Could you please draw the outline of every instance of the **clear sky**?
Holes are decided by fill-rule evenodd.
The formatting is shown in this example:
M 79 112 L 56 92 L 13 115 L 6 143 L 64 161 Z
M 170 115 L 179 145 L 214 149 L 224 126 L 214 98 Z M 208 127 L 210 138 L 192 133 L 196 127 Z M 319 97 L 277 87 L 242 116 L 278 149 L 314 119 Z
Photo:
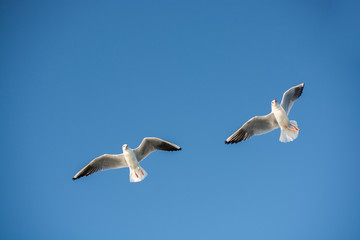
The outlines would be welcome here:
M 250 239 L 299 240 L 360 239 L 360 173 L 359 143 L 360 31 L 359 1 L 16 1 L 0 0 L 0 156 L 1 160 L 0 177 L 1 198 L 0 239 Z M 269 114 L 273 98 L 280 100 L 284 91 L 303 82 L 305 86 L 303 94 L 293 107 L 289 118 L 298 121 L 300 135 L 293 143 L 279 143 L 280 130 L 233 145 L 225 145 L 224 140 L 252 116 Z M 123 143 L 135 149 L 143 137 L 157 137 L 173 142 L 184 149 L 179 152 L 154 152 L 141 165 L 150 175 L 141 183 L 130 183 L 128 168 L 102 172 L 72 182 L 73 175 L 94 158 L 105 153 L 121 153 Z

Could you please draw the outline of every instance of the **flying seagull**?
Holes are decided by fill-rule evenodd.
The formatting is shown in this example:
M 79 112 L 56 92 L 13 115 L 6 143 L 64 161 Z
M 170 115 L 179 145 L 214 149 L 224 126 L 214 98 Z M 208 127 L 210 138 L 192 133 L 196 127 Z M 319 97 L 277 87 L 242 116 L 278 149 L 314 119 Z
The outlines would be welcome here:
M 143 139 L 142 143 L 135 149 L 131 149 L 127 144 L 122 145 L 123 154 L 114 155 L 110 154 L 105 154 L 93 160 L 76 174 L 72 179 L 75 180 L 84 176 L 88 176 L 97 172 L 105 170 L 129 167 L 130 171 L 130 182 L 139 182 L 143 180 L 147 175 L 147 173 L 139 164 L 142 160 L 146 158 L 150 153 L 156 150 L 169 151 L 178 151 L 182 149 L 178 146 L 165 140 L 153 137 L 148 137 Z
M 280 138 L 280 142 L 290 142 L 294 140 L 298 137 L 299 129 L 297 125 L 297 122 L 293 120 L 289 120 L 288 115 L 294 103 L 301 95 L 304 87 L 304 82 L 287 90 L 283 95 L 282 101 L 280 105 L 276 100 L 276 99 L 271 102 L 271 107 L 272 111 L 268 115 L 262 116 L 256 116 L 247 121 L 245 124 L 229 137 L 226 139 L 225 143 L 228 144 L 238 143 L 239 142 L 244 141 L 255 135 L 261 135 L 269 132 L 280 127 L 281 131 Z

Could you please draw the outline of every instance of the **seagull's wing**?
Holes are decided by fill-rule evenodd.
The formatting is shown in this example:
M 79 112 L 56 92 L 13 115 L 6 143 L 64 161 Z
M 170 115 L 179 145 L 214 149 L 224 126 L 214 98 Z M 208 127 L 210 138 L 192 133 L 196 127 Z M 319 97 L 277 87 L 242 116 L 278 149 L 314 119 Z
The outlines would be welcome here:
M 142 142 L 139 146 L 138 148 L 134 149 L 134 152 L 139 162 L 141 161 L 152 152 L 156 150 L 169 151 L 177 151 L 181 150 L 181 148 L 175 144 L 172 143 L 161 139 L 152 137 L 147 137 L 149 138 L 144 138 Z
M 123 154 L 115 155 L 107 154 L 105 154 L 99 157 L 98 157 L 93 160 L 76 174 L 73 178 L 73 180 L 96 173 L 96 172 L 105 170 L 121 168 L 126 167 L 128 167 L 127 163 Z
M 301 95 L 304 87 L 304 83 L 302 83 L 287 90 L 283 95 L 282 102 L 281 100 L 281 105 L 288 115 L 294 103 Z
M 225 143 L 227 144 L 231 144 L 236 143 L 247 140 L 248 139 L 253 136 L 258 135 L 264 134 L 273 130 L 279 127 L 275 117 L 273 113 L 263 116 L 256 116 L 247 121 L 244 125 L 240 128 L 228 138 L 226 139 Z

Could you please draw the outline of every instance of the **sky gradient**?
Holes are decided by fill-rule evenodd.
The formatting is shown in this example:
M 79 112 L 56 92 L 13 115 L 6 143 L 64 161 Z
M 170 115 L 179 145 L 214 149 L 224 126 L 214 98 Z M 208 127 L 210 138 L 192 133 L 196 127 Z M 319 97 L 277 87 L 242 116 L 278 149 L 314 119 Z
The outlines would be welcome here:
M 360 187 L 359 128 L 356 120 L 360 118 L 359 98 L 360 60 L 360 3 L 355 1 L 193 1 L 2 1 L 0 5 L 0 157 L 2 164 L 0 171 L 1 206 L 0 225 L 0 239 L 166 239 L 286 239 L 299 240 L 360 239 Z M 289 118 L 298 121 L 300 135 L 293 143 L 279 143 L 279 130 L 233 145 L 225 145 L 223 141 L 251 117 L 270 113 L 272 99 L 280 100 L 284 91 L 304 81 L 304 92 L 291 109 Z M 183 148 L 181 152 L 154 152 L 141 165 L 150 175 L 141 183 L 129 183 L 129 169 L 106 171 L 73 182 L 71 177 L 94 158 L 105 153 L 121 153 L 123 143 L 135 149 L 144 137 L 157 137 L 173 142 Z

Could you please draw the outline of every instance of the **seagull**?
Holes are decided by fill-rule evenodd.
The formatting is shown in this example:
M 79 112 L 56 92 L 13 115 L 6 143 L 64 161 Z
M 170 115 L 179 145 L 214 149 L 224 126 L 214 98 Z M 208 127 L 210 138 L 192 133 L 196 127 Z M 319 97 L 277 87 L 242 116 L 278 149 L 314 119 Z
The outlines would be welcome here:
M 123 153 L 117 155 L 109 154 L 105 154 L 96 158 L 93 160 L 76 174 L 72 179 L 75 180 L 84 176 L 88 176 L 97 172 L 105 170 L 129 167 L 130 171 L 130 182 L 139 182 L 143 180 L 147 175 L 147 173 L 139 164 L 142 160 L 146 158 L 150 153 L 156 150 L 169 151 L 178 151 L 182 149 L 178 146 L 165 140 L 153 137 L 145 137 L 142 142 L 136 149 L 132 149 L 126 144 L 122 145 Z
M 280 105 L 275 98 L 271 103 L 271 113 L 264 116 L 256 116 L 247 121 L 245 124 L 229 137 L 225 140 L 225 144 L 231 144 L 240 142 L 248 139 L 253 136 L 257 135 L 261 135 L 269 132 L 280 127 L 281 131 L 279 142 L 290 142 L 294 140 L 298 137 L 299 129 L 297 125 L 297 122 L 293 120 L 289 120 L 288 115 L 294 103 L 301 95 L 304 87 L 304 83 L 302 83 L 289 89 L 284 93 L 282 100 Z

